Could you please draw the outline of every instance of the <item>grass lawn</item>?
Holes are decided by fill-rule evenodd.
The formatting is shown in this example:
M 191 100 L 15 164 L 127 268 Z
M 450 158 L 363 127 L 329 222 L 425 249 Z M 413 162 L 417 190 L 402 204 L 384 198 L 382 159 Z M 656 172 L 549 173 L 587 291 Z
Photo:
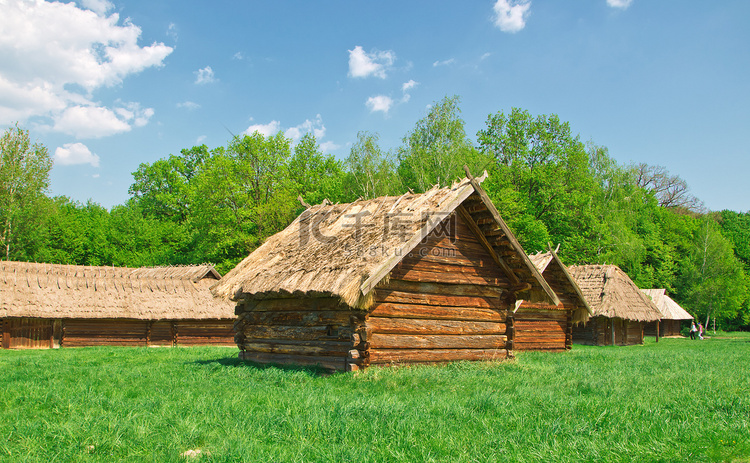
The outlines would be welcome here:
M 721 333 L 703 341 L 649 338 L 643 347 L 576 347 L 562 354 L 519 353 L 516 360 L 499 363 L 459 363 L 435 367 L 373 368 L 352 374 L 321 375 L 312 370 L 252 366 L 236 360 L 236 350 L 226 348 L 76 348 L 30 351 L 0 351 L 0 461 L 185 461 L 180 454 L 194 448 L 204 452 L 192 461 L 335 461 L 363 463 L 373 461 L 423 461 L 616 462 L 727 461 L 750 462 L 750 334 Z

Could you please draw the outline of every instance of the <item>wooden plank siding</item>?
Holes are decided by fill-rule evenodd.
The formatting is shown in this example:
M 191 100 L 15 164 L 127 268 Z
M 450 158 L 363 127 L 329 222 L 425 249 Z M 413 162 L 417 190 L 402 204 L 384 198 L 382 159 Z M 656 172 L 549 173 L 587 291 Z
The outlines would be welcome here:
M 672 336 L 681 336 L 682 320 L 673 320 L 663 319 L 658 323 L 659 329 L 659 337 Z M 644 336 L 656 336 L 656 332 L 657 322 L 650 322 L 645 324 L 644 329 Z
M 573 327 L 573 341 L 580 344 L 597 345 L 601 346 L 608 345 L 621 345 L 619 346 L 643 344 L 644 322 L 598 316 L 591 318 L 583 327 Z M 614 334 L 614 343 L 612 338 Z
M 34 318 L 6 318 L 0 320 L 2 335 L 2 341 L 0 347 L 8 349 L 28 349 L 51 348 L 53 345 L 53 325 L 51 320 Z
M 172 346 L 213 345 L 234 346 L 233 319 L 219 320 L 191 320 L 157 321 L 130 319 L 62 319 L 56 320 L 28 318 L 8 318 L 2 320 L 2 347 L 15 349 L 30 348 L 113 346 Z
M 511 283 L 494 259 L 459 215 L 454 213 L 439 227 L 429 235 L 391 271 L 389 282 L 375 289 L 374 302 L 365 321 L 369 351 L 366 355 L 368 364 L 429 363 L 462 360 L 486 360 L 506 358 L 509 354 L 507 311 L 511 304 L 506 299 Z

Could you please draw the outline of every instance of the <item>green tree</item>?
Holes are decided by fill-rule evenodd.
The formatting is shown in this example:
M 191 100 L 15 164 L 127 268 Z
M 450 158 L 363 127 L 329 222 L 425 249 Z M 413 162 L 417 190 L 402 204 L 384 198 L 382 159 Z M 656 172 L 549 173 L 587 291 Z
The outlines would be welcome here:
M 573 136 L 568 123 L 562 121 L 555 115 L 534 117 L 528 112 L 514 107 L 508 115 L 500 112 L 488 116 L 485 129 L 478 131 L 479 151 L 494 161 L 491 174 L 486 187 L 523 245 L 530 251 L 544 249 L 550 241 L 562 244 L 561 252 L 567 259 L 575 261 L 588 256 L 586 251 L 593 227 L 592 199 L 597 193 L 597 185 L 589 171 L 587 151 L 577 136 Z
M 52 161 L 46 147 L 38 143 L 31 143 L 28 131 L 21 128 L 17 125 L 6 130 L 0 138 L 0 243 L 2 243 L 5 259 L 9 260 L 23 254 L 23 250 L 15 251 L 14 246 L 21 236 L 35 228 L 35 223 L 39 218 L 38 212 L 49 185 L 49 172 L 52 166 Z
M 697 222 L 692 234 L 692 246 L 688 253 L 680 263 L 680 286 L 681 300 L 701 318 L 705 318 L 707 326 L 711 318 L 721 321 L 729 321 L 737 317 L 748 297 L 748 281 L 730 243 L 719 231 L 719 226 L 711 215 L 707 215 Z
M 357 134 L 357 141 L 353 144 L 345 163 L 346 169 L 349 175 L 349 181 L 355 194 L 353 199 L 359 197 L 370 199 L 381 196 L 398 193 L 400 189 L 400 180 L 397 174 L 394 159 L 379 147 L 379 135 L 364 131 Z
M 453 182 L 464 177 L 463 165 L 467 165 L 473 172 L 479 172 L 487 166 L 488 160 L 474 149 L 471 142 L 466 135 L 459 105 L 460 100 L 458 96 L 444 98 L 432 106 L 428 114 L 417 122 L 415 128 L 403 138 L 403 145 L 398 149 L 397 157 L 399 162 L 398 173 L 405 186 L 419 192 L 425 191 L 434 185 L 447 186 Z
M 294 147 L 292 156 L 288 163 L 289 179 L 294 185 L 295 192 L 307 202 L 311 204 L 319 204 L 325 199 L 334 202 L 338 202 L 348 197 L 342 188 L 345 175 L 341 163 L 332 156 L 323 154 L 313 134 L 307 132 Z
M 192 180 L 200 171 L 205 161 L 217 152 L 211 153 L 205 144 L 182 150 L 180 156 L 171 155 L 167 158 L 158 160 L 151 164 L 145 163 L 140 164 L 137 171 L 133 173 L 134 182 L 129 189 L 130 197 L 147 216 L 174 221 L 180 223 L 184 222 L 190 213 L 190 205 L 192 201 Z
M 284 137 L 282 133 L 267 137 L 257 133 L 235 137 L 230 143 L 225 152 L 211 157 L 195 179 L 195 198 L 190 223 L 192 229 L 199 231 L 196 235 L 194 259 L 215 262 L 221 272 L 230 269 L 269 236 L 286 227 L 294 217 L 299 205 L 296 199 L 296 184 L 289 179 L 288 163 L 291 153 L 291 140 Z

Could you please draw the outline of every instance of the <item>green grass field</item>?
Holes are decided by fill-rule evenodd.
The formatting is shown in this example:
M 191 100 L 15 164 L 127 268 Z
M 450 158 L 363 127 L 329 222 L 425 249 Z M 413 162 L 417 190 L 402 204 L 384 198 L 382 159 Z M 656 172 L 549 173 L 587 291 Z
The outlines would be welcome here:
M 186 461 L 180 454 L 194 448 L 204 452 L 192 461 L 334 461 L 363 463 L 373 461 L 446 461 L 593 462 L 750 461 L 750 336 L 730 333 L 704 340 L 668 339 L 631 347 L 577 347 L 562 354 L 519 353 L 516 360 L 499 363 L 464 363 L 427 367 L 373 368 L 358 373 L 323 375 L 311 370 L 258 367 L 236 361 L 236 350 L 225 348 L 89 348 L 29 351 L 0 351 L 0 461 Z

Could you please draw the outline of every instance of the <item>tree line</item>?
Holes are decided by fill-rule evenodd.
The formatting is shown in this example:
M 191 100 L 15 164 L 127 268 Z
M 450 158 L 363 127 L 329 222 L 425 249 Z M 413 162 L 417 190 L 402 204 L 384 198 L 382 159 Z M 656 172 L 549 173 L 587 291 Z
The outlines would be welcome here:
M 323 153 L 313 134 L 306 134 L 296 145 L 281 133 L 268 136 L 257 133 L 235 136 L 223 147 L 195 146 L 138 167 L 129 190 L 130 200 L 109 210 L 91 201 L 80 203 L 63 196 L 48 196 L 51 159 L 44 145 L 30 143 L 29 132 L 15 125 L 0 138 L 0 236 L 4 259 L 85 265 L 146 266 L 211 262 L 224 274 L 268 237 L 285 227 L 310 204 L 345 202 L 382 196 L 425 191 L 435 185 L 446 186 L 463 177 L 464 164 L 477 175 L 486 169 L 490 176 L 482 185 L 528 253 L 546 249 L 550 243 L 560 246 L 559 254 L 566 264 L 605 263 L 618 265 L 642 288 L 663 288 L 689 311 L 703 320 L 716 319 L 721 327 L 732 329 L 750 326 L 750 212 L 706 211 L 684 181 L 661 166 L 642 164 L 619 165 L 609 154 L 606 147 L 581 141 L 557 115 L 533 115 L 521 108 L 489 115 L 473 141 L 466 133 L 457 96 L 438 100 L 403 138 L 401 146 L 387 151 L 380 147 L 378 133 L 360 132 L 347 157 L 341 160 Z

